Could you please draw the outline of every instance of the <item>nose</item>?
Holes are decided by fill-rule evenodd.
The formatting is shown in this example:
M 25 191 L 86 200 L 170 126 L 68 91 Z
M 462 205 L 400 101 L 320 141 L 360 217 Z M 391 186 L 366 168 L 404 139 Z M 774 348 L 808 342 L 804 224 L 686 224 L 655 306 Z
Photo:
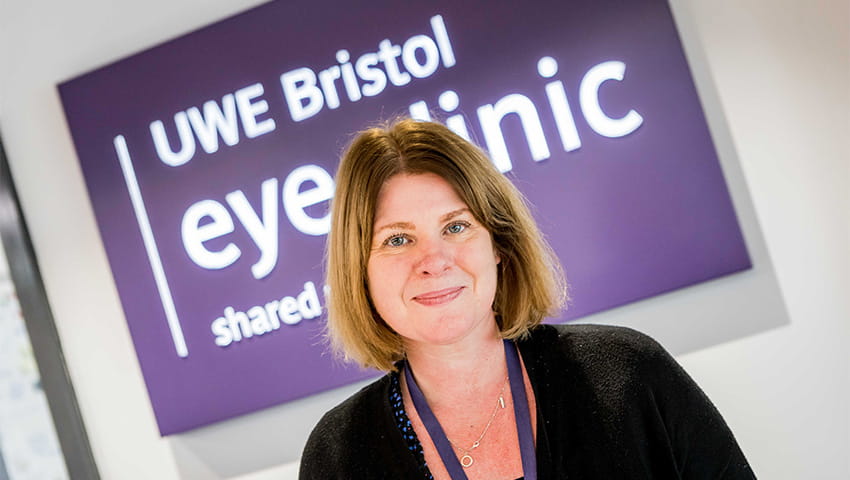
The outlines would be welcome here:
M 440 275 L 449 269 L 453 263 L 452 254 L 446 242 L 439 239 L 420 239 L 419 246 L 420 248 L 419 257 L 415 266 L 417 273 L 426 276 L 436 276 Z

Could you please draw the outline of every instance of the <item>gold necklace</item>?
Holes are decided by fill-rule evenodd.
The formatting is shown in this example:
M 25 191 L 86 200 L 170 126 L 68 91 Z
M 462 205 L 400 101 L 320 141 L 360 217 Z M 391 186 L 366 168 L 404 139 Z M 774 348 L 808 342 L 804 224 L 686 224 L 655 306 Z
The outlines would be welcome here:
M 499 394 L 498 401 L 487 423 L 478 438 L 473 443 L 469 449 L 461 447 L 447 438 L 447 439 L 451 445 L 463 454 L 460 459 L 460 463 L 464 468 L 468 468 L 474 464 L 474 459 L 472 456 L 472 451 L 479 447 L 482 440 L 486 434 L 500 409 L 504 409 L 505 405 L 503 395 L 506 386 L 508 382 L 508 376 L 506 376 Z

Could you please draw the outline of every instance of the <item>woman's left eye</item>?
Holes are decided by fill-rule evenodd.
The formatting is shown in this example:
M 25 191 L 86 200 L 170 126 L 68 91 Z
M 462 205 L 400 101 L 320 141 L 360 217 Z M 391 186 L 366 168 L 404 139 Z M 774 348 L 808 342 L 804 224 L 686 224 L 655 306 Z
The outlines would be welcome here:
M 453 234 L 458 234 L 463 232 L 470 225 L 465 222 L 456 222 L 446 227 L 446 232 Z

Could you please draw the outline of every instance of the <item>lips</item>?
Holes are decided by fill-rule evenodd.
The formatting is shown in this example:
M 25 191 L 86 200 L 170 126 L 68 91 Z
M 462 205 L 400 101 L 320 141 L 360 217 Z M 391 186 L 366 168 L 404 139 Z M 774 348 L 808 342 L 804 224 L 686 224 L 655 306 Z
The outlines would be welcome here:
M 453 300 L 459 296 L 464 287 L 453 287 L 444 289 L 423 293 L 412 298 L 412 300 L 422 305 L 431 306 L 444 304 Z

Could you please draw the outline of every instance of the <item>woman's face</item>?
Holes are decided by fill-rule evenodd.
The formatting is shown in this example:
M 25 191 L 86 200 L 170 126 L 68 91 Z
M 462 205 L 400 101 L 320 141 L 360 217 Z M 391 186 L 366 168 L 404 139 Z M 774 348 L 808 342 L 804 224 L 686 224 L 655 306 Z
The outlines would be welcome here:
M 429 174 L 400 174 L 392 177 L 382 186 L 377 201 L 373 237 L 367 271 L 370 296 L 379 314 L 393 330 L 403 337 L 408 347 L 421 343 L 433 345 L 448 345 L 477 336 L 492 335 L 495 329 L 495 319 L 492 307 L 497 285 L 497 265 L 500 260 L 493 247 L 490 232 L 474 218 L 468 207 L 445 180 L 437 175 Z

